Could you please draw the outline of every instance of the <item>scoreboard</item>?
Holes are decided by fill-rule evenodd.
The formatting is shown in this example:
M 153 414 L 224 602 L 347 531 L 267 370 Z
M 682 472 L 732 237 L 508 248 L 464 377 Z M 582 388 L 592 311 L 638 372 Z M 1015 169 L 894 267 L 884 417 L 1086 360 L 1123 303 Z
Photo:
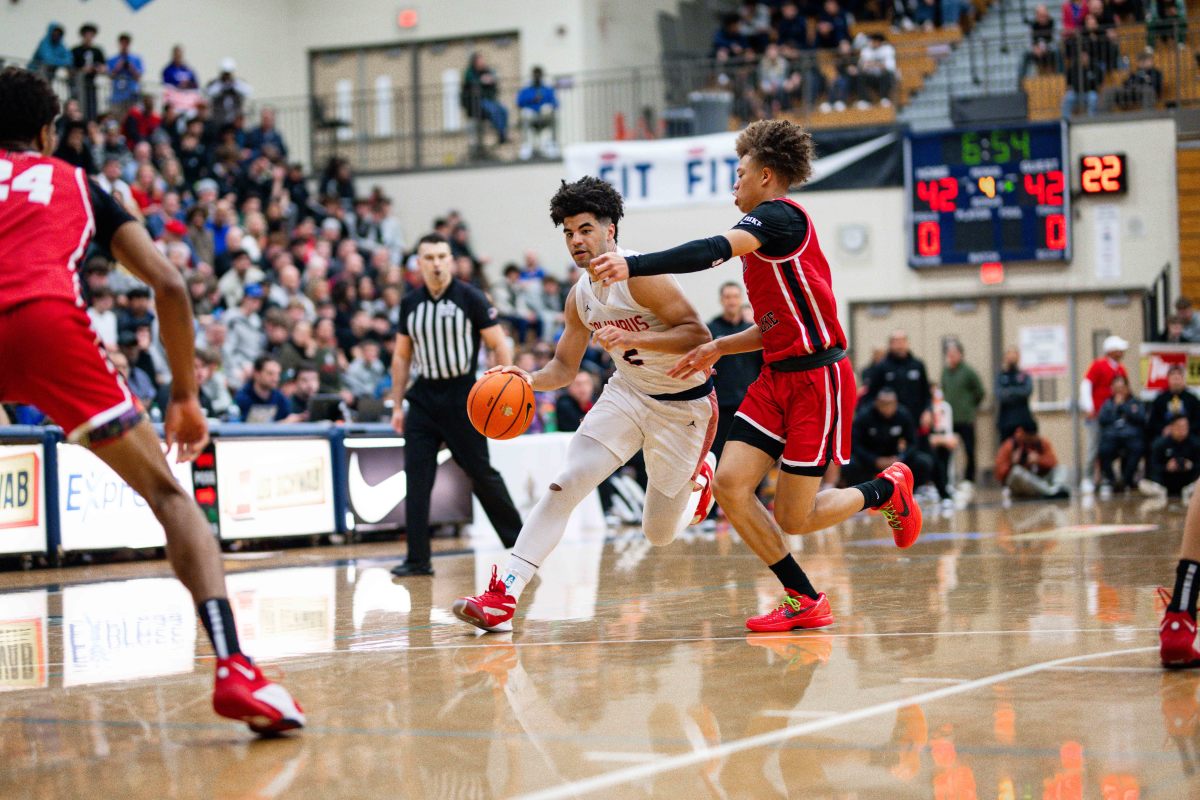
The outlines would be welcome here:
M 906 190 L 908 201 L 908 264 L 914 268 L 1015 261 L 1066 262 L 1071 256 L 1070 185 L 1066 123 L 1056 123 L 908 134 L 905 141 Z

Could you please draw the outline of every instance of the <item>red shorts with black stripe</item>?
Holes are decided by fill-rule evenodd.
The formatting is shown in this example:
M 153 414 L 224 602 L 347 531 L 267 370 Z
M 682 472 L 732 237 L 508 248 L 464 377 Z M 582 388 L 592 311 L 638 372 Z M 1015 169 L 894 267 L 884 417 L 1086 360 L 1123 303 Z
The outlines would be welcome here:
M 781 469 L 792 474 L 821 476 L 831 461 L 846 465 L 851 455 L 851 431 L 857 395 L 855 375 L 849 358 L 843 358 L 833 364 L 800 372 L 778 372 L 767 367 L 750 386 L 737 412 L 728 440 L 745 442 L 781 460 Z
M 30 301 L 0 313 L 0 400 L 36 406 L 65 431 L 70 441 L 94 445 L 112 440 L 131 428 L 143 417 L 140 405 L 128 390 L 92 329 L 86 311 L 61 298 Z

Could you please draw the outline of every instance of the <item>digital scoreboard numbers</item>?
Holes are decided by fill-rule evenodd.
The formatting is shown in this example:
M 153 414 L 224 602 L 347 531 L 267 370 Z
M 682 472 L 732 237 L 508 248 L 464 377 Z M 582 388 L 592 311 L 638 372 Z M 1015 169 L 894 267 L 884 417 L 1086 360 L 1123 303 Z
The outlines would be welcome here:
M 1070 183 L 1067 168 L 1066 127 L 1060 123 L 1010 127 L 908 134 L 905 142 L 906 176 L 909 216 L 909 265 L 916 268 L 1015 261 L 1066 262 L 1070 257 Z

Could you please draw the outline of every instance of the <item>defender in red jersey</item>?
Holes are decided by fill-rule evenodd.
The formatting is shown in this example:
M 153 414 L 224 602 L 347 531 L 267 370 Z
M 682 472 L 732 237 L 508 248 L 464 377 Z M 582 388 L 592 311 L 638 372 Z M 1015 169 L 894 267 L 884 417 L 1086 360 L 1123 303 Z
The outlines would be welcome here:
M 195 382 L 191 307 L 181 275 L 159 254 L 144 227 L 86 177 L 83 171 L 48 155 L 55 149 L 54 123 L 60 104 L 48 84 L 34 73 L 10 67 L 0 72 L 0 400 L 35 404 L 67 432 L 71 441 L 88 446 L 146 500 L 166 532 L 168 555 L 176 574 L 190 591 L 217 658 L 213 708 L 218 714 L 245 722 L 257 733 L 275 733 L 304 725 L 304 713 L 283 687 L 266 680 L 259 669 L 241 652 L 226 590 L 220 553 L 208 525 L 193 500 L 173 478 L 152 426 L 116 371 L 90 325 L 80 289 L 77 267 L 93 239 L 154 290 L 163 338 L 172 375 L 171 398 L 164 420 L 165 439 L 180 460 L 195 458 L 209 441 Z
M 751 123 L 736 140 L 739 163 L 733 198 L 743 217 L 729 232 L 660 252 L 624 257 L 617 253 L 604 254 L 591 263 L 597 277 L 607 281 L 625 280 L 629 276 L 700 271 L 739 256 L 757 326 L 696 348 L 680 360 L 673 374 L 684 375 L 709 371 L 722 355 L 763 349 L 765 366 L 738 410 L 715 477 L 714 493 L 742 538 L 778 577 L 787 594 L 782 604 L 768 614 L 748 620 L 747 625 L 753 631 L 824 627 L 833 620 L 827 599 L 814 586 L 789 553 L 782 533 L 803 534 L 825 529 L 866 508 L 878 508 L 892 528 L 897 546 L 909 547 L 920 533 L 921 513 L 912 496 L 912 474 L 899 462 L 869 481 L 847 489 L 820 490 L 821 480 L 830 462 L 849 463 L 851 428 L 856 391 L 854 373 L 845 352 L 847 341 L 839 321 L 829 267 L 807 213 L 786 192 L 810 178 L 813 157 L 812 136 L 785 119 Z M 756 488 L 777 460 L 782 464 L 773 514 L 757 499 Z

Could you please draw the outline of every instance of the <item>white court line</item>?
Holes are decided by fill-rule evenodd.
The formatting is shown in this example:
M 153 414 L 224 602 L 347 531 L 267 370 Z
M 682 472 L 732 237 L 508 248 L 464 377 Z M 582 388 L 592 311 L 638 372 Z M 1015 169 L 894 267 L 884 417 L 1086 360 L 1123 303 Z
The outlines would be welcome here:
M 556 800 L 594 792 L 755 748 L 779 743 L 787 740 L 874 717 L 916 704 L 927 703 L 1076 662 L 1155 651 L 1160 648 L 1156 646 L 1117 650 L 1067 657 L 1033 664 L 964 683 L 933 690 L 913 696 L 877 704 L 827 718 L 804 723 L 663 759 L 647 764 L 621 769 L 547 789 L 518 796 L 517 800 Z
M 1095 666 L 1058 666 L 1049 668 L 1051 671 L 1074 672 L 1080 672 L 1085 673 L 1089 672 L 1122 673 L 1153 673 L 1162 674 L 1164 670 L 1158 667 L 1117 667 Z

